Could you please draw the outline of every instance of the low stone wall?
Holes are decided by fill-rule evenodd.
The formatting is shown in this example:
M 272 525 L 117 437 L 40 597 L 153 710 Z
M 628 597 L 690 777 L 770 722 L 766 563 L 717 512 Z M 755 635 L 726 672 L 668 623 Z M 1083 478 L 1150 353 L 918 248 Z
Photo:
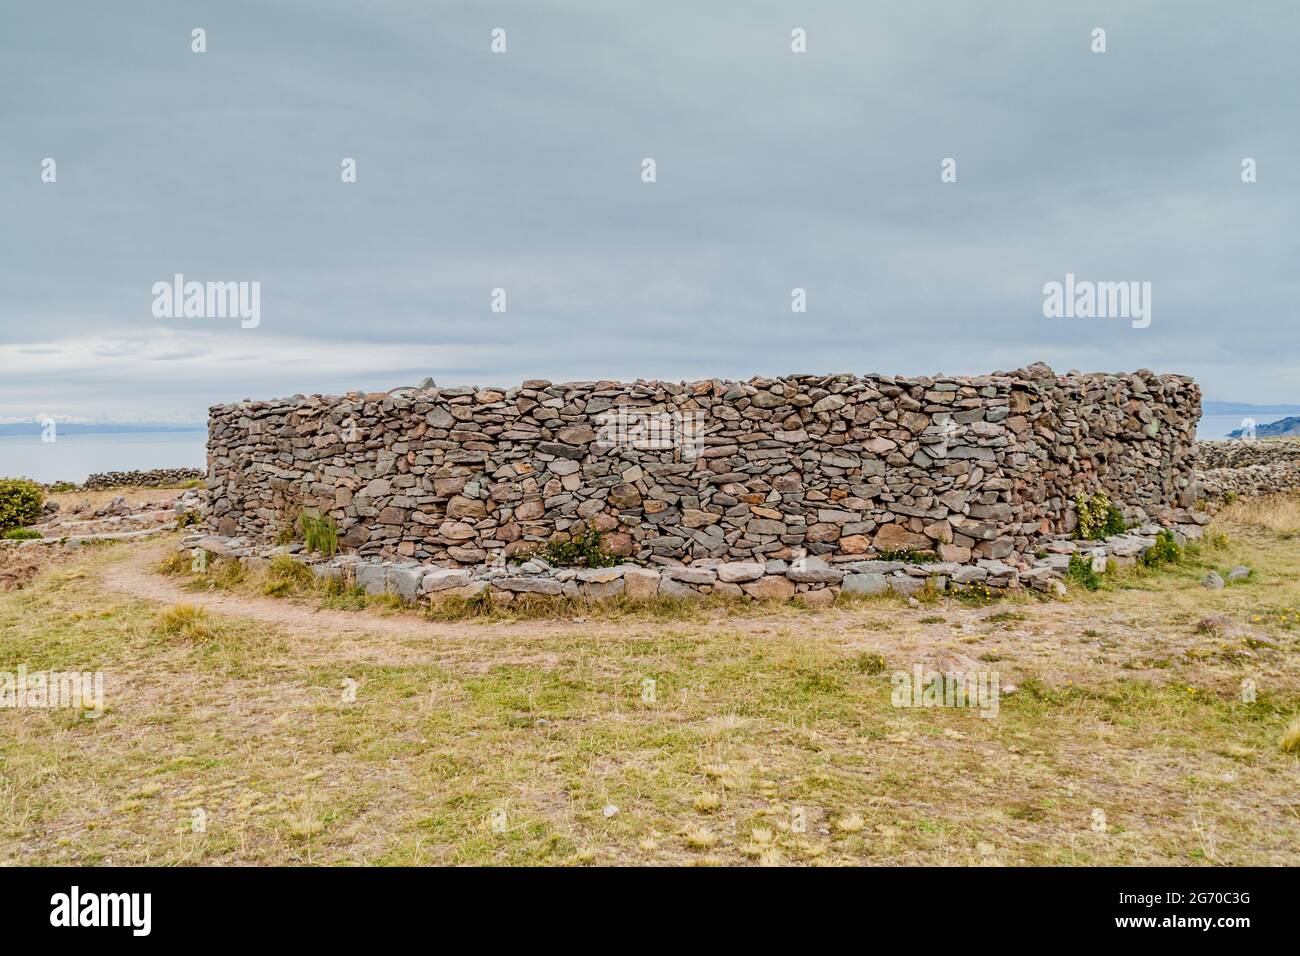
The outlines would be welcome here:
M 974 591 L 978 598 L 1006 589 L 1027 588 L 1060 596 L 1066 592 L 1064 578 L 1072 558 L 1078 554 L 1097 573 L 1135 566 L 1157 542 L 1157 534 L 1167 529 L 1179 546 L 1201 540 L 1210 516 L 1198 513 L 1195 523 L 1168 528 L 1148 524 L 1098 542 L 1060 538 L 1046 543 L 1030 562 L 1014 565 L 986 558 L 973 563 L 862 560 L 831 565 L 822 557 L 735 562 L 701 559 L 699 563 L 655 568 L 631 564 L 602 568 L 562 568 L 536 557 L 511 565 L 497 564 L 466 568 L 440 568 L 412 562 L 394 562 L 348 554 L 329 558 L 306 554 L 300 544 L 257 545 L 235 538 L 199 533 L 184 537 L 178 547 L 206 569 L 208 559 L 238 560 L 249 571 L 266 570 L 285 557 L 309 566 L 316 577 L 377 595 L 389 594 L 409 603 L 489 597 L 493 605 L 508 605 L 523 597 L 645 600 L 713 596 L 762 601 L 798 601 L 810 606 L 830 606 L 842 595 L 900 595 L 915 601 L 919 592 L 959 594 Z
M 79 487 L 83 490 L 99 490 L 123 487 L 160 487 L 177 485 L 187 481 L 202 480 L 206 476 L 203 470 L 190 468 L 177 468 L 142 471 L 111 472 L 91 474 Z
M 736 382 L 526 382 L 514 389 L 459 387 L 242 402 L 210 410 L 208 527 L 219 535 L 259 542 L 275 540 L 305 507 L 336 518 L 344 550 L 364 556 L 470 568 L 521 555 L 578 531 L 598 531 L 608 552 L 645 566 L 784 561 L 811 554 L 835 566 L 926 551 L 953 565 L 992 560 L 1027 566 L 1038 545 L 1074 529 L 1073 495 L 1103 489 L 1133 523 L 1189 524 L 1199 389 L 1188 377 L 1150 373 L 1059 376 L 1039 366 L 981 377 L 794 376 Z
M 1252 497 L 1300 489 L 1300 439 L 1280 438 L 1275 439 L 1204 441 L 1197 444 L 1197 478 L 1201 486 L 1201 494 L 1212 502 L 1231 496 Z

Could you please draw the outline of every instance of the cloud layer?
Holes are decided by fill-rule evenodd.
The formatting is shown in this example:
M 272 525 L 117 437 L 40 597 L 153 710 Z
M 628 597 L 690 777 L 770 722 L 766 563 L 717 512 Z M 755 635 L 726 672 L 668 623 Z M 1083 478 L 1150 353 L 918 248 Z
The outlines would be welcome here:
M 741 377 L 794 372 L 983 372 L 1044 360 L 1061 370 L 1150 368 L 1195 374 L 1211 397 L 1262 402 L 1297 401 L 1297 187 L 1290 170 L 1300 153 L 1293 101 L 1300 70 L 1291 48 L 1300 16 L 1293 2 L 1104 4 L 927 2 L 880 7 L 851 2 L 621 5 L 584 2 L 457 4 L 266 1 L 230 9 L 180 3 L 5 8 L 0 36 L 0 199 L 6 226 L 0 233 L 0 413 L 201 419 L 208 405 L 249 396 L 387 388 L 420 380 L 507 385 L 525 378 Z M 221 319 L 155 320 L 150 287 L 180 271 L 189 279 L 260 281 L 263 319 L 256 330 Z M 1070 272 L 1084 279 L 1151 281 L 1154 319 L 1146 330 L 1120 320 L 1044 319 L 1042 286 Z M 507 30 L 508 54 L 489 52 L 492 28 Z M 1241 183 L 1242 157 L 1257 159 L 1259 182 Z M 807 30 L 808 53 L 790 52 L 791 28 Z M 190 52 L 192 28 L 206 28 L 208 53 Z M 340 182 L 342 158 L 358 160 L 358 182 Z M 807 289 L 808 313 L 791 313 L 792 288 Z M 1107 29 L 1107 53 L 1089 51 L 1092 28 Z M 943 158 L 957 159 L 958 182 L 939 182 Z M 40 182 L 42 158 L 57 160 L 57 183 Z M 656 159 L 658 182 L 641 182 L 642 158 Z M 506 289 L 508 312 L 490 311 L 492 289 Z

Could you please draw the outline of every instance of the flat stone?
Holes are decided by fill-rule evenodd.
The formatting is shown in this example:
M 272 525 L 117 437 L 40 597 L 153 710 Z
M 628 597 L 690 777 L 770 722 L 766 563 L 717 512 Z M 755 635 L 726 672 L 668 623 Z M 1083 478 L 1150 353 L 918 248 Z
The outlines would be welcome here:
M 621 575 L 616 578 L 599 581 L 589 581 L 581 584 L 579 590 L 584 597 L 597 600 L 608 599 L 624 592 L 625 586 L 625 581 Z
M 836 589 L 828 587 L 801 592 L 796 596 L 808 606 L 822 608 L 832 606 L 835 602 L 838 593 Z
M 560 595 L 563 590 L 563 583 L 548 577 L 537 577 L 517 575 L 498 578 L 491 582 L 494 587 L 513 592 L 520 592 L 535 593 L 547 595 Z
M 436 569 L 425 573 L 421 581 L 421 592 L 430 593 L 464 586 L 472 580 L 472 573 L 466 569 Z
M 895 524 L 888 524 L 879 528 L 873 540 L 873 547 L 878 551 L 928 551 L 932 546 L 931 540 L 924 535 L 909 530 L 901 525 Z
M 739 583 L 757 580 L 764 575 L 766 568 L 764 564 L 752 562 L 727 562 L 717 566 L 716 570 L 718 581 L 730 583 Z
M 904 595 L 912 595 L 925 588 L 925 579 L 904 575 L 895 575 L 888 578 L 889 590 Z
M 766 576 L 758 580 L 746 583 L 741 585 L 742 589 L 749 595 L 757 600 L 765 600 L 786 601 L 793 597 L 796 592 L 795 585 L 784 577 L 776 576 Z
M 839 584 L 844 576 L 844 571 L 830 568 L 824 559 L 817 557 L 808 557 L 794 562 L 786 573 L 787 578 L 797 583 L 810 583 Z
M 657 595 L 661 578 L 661 574 L 657 570 L 642 568 L 627 568 L 624 573 L 624 593 L 627 598 L 638 600 L 652 599 Z
M 584 568 L 577 570 L 576 575 L 577 580 L 584 583 L 608 583 L 622 578 L 626 570 L 622 565 L 608 568 Z
M 843 593 L 871 595 L 884 593 L 888 588 L 888 583 L 884 574 L 877 572 L 861 572 L 847 574 L 842 580 L 842 589 Z
M 665 580 L 672 580 L 695 585 L 712 585 L 718 576 L 717 572 L 714 568 L 698 567 L 674 567 L 665 569 L 661 572 Z

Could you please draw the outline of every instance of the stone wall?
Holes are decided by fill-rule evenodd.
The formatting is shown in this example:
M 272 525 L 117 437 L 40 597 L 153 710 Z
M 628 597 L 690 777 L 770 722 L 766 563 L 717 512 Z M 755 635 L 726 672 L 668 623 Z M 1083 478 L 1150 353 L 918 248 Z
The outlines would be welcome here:
M 1103 488 L 1132 521 L 1183 522 L 1193 501 L 1194 430 L 1200 413 L 1200 389 L 1187 377 L 1150 373 L 1058 376 L 1044 365 L 981 377 L 794 376 L 738 382 L 529 382 L 511 389 L 460 387 L 241 402 L 210 410 L 208 525 L 218 534 L 260 541 L 276 539 L 302 507 L 321 509 L 338 519 L 344 549 L 366 555 L 467 567 L 532 550 L 556 536 L 591 528 L 613 554 L 651 565 L 788 558 L 805 552 L 835 562 L 929 550 L 948 562 L 1028 558 L 1042 540 L 1073 529 L 1072 495 Z
M 1285 438 L 1276 439 L 1204 441 L 1198 443 L 1197 478 L 1201 485 L 1201 494 L 1213 502 L 1232 495 L 1250 497 L 1300 489 L 1300 440 Z
M 191 468 L 174 468 L 137 471 L 98 473 L 91 474 L 79 487 L 83 490 L 99 490 L 123 487 L 166 487 L 205 478 L 205 474 L 202 470 Z

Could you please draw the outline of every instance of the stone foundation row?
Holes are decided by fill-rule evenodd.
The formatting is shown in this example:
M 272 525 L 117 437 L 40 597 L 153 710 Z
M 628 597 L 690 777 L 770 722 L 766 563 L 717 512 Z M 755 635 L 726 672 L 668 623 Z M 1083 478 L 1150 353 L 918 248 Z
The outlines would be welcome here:
M 831 565 L 820 557 L 754 562 L 700 561 L 688 566 L 643 567 L 631 563 L 608 568 L 556 568 L 535 557 L 518 565 L 452 568 L 370 559 L 350 554 L 327 559 L 303 553 L 299 544 L 270 547 L 253 545 L 239 538 L 205 534 L 192 534 L 181 541 L 180 550 L 240 561 L 249 569 L 265 568 L 280 554 L 309 565 L 318 578 L 354 585 L 373 595 L 390 594 L 409 602 L 476 597 L 487 592 L 495 603 L 506 604 L 525 594 L 598 600 L 622 596 L 634 600 L 722 595 L 745 599 L 776 601 L 800 600 L 817 607 L 832 604 L 839 594 L 877 595 L 890 592 L 909 597 L 928 587 L 935 592 L 956 592 L 976 586 L 996 590 L 1028 589 L 1064 595 L 1063 578 L 1073 554 L 1085 555 L 1096 572 L 1134 566 L 1155 543 L 1160 526 L 1150 525 L 1101 541 L 1054 540 L 1029 565 L 1016 566 L 990 559 L 967 565 L 946 562 L 918 563 L 872 560 Z M 1193 524 L 1169 528 L 1180 545 L 1202 538 L 1203 527 Z

